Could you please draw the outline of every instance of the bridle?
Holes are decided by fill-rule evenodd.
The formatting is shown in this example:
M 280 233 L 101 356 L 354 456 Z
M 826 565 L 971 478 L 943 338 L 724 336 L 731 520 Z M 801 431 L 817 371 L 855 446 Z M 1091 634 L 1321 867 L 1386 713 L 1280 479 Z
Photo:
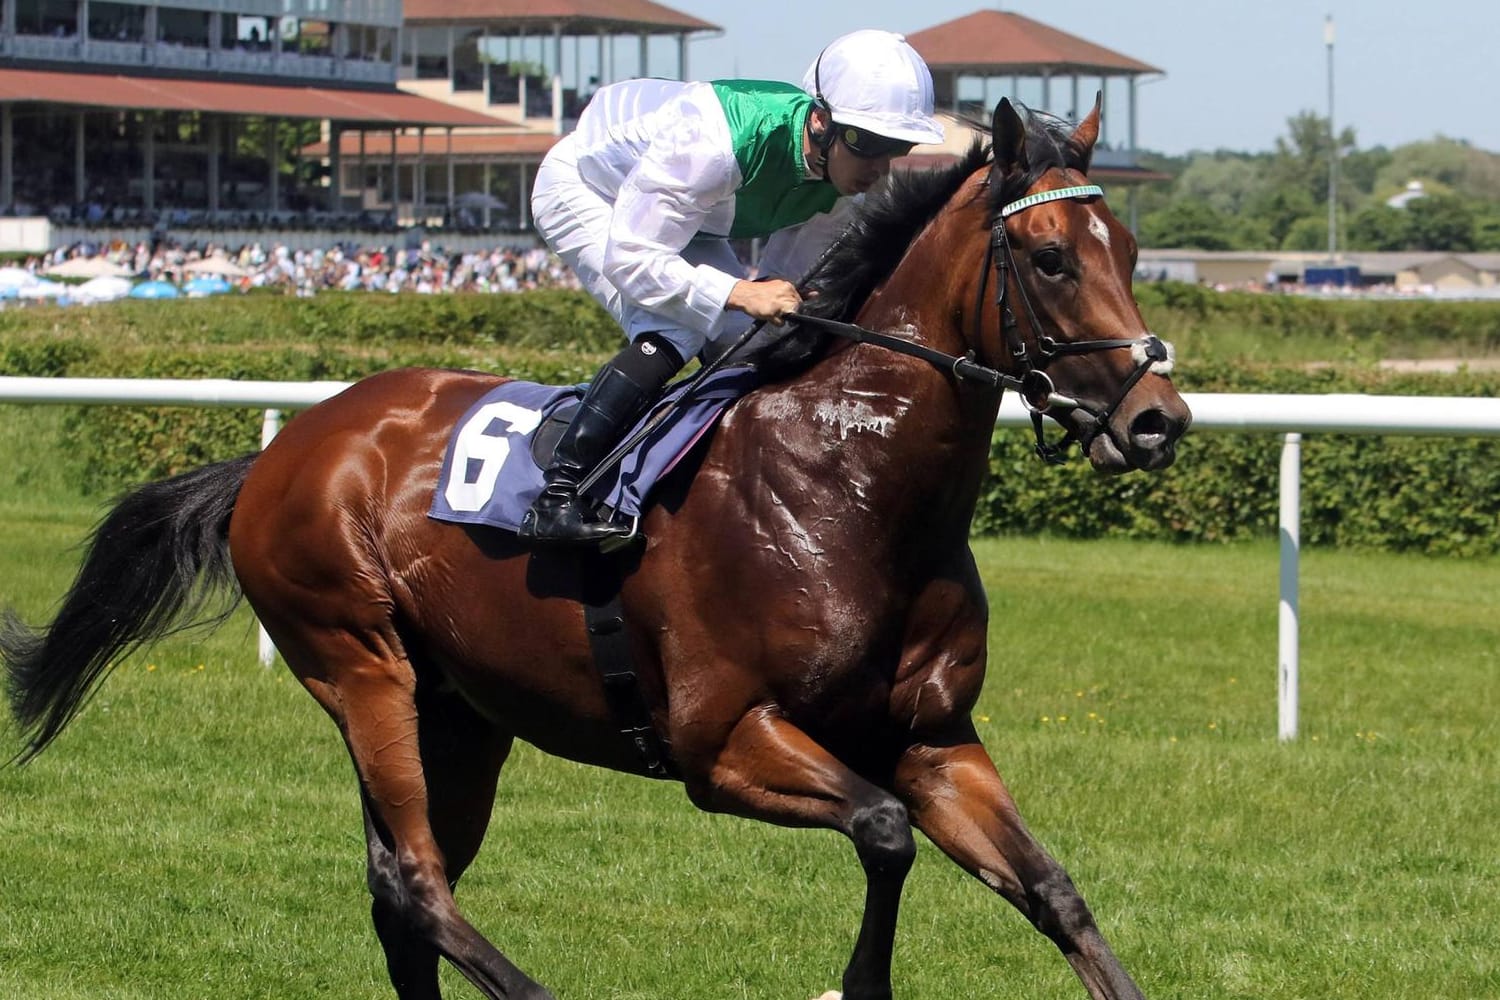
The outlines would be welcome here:
M 890 334 L 879 333 L 848 323 L 798 313 L 794 322 L 814 326 L 856 342 L 868 343 L 921 359 L 950 372 L 955 378 L 1015 391 L 1030 414 L 1034 432 L 1036 454 L 1049 465 L 1065 462 L 1068 447 L 1076 440 L 1085 452 L 1145 373 L 1169 374 L 1173 356 L 1170 346 L 1151 333 L 1139 338 L 1114 338 L 1062 343 L 1041 333 L 1041 325 L 1020 276 L 1006 227 L 1007 218 L 1035 205 L 1066 199 L 1090 199 L 1104 196 L 1098 185 L 1078 185 L 1027 195 L 1002 207 L 993 224 L 974 309 L 974 343 L 979 343 L 990 270 L 996 271 L 995 303 L 1000 313 L 1002 336 L 1020 374 L 1007 374 L 977 363 L 974 350 L 959 358 Z M 1116 349 L 1130 349 L 1137 364 L 1113 402 L 1101 408 L 1058 392 L 1046 368 L 1055 358 Z M 1051 444 L 1045 438 L 1042 418 L 1060 411 L 1080 411 L 1090 419 L 1085 427 L 1065 430 L 1063 437 Z M 1035 360 L 1022 335 L 1008 293 L 1011 277 L 1037 344 Z
M 1021 375 L 1018 395 L 1032 416 L 1036 454 L 1049 464 L 1063 463 L 1067 447 L 1076 439 L 1085 452 L 1140 379 L 1150 370 L 1164 375 L 1171 371 L 1172 353 L 1170 346 L 1151 333 L 1139 338 L 1112 338 L 1062 343 L 1044 334 L 1018 270 L 1013 249 L 1006 228 L 1006 219 L 1028 208 L 1057 200 L 1103 198 L 1104 191 L 1097 185 L 1078 185 L 1027 195 L 1002 207 L 994 222 L 979 289 L 975 317 L 976 336 L 980 331 L 984 295 L 991 261 L 997 274 L 995 303 L 1000 312 L 1003 337 Z M 1059 393 L 1045 369 L 1055 358 L 1116 349 L 1130 349 L 1137 364 L 1113 402 L 1101 409 Z M 1041 419 L 1056 410 L 1078 410 L 1090 417 L 1089 424 L 1078 430 L 1070 429 L 1053 445 L 1045 441 Z M 1015 287 L 1035 339 L 1038 358 L 1033 361 L 1006 293 L 1014 274 Z

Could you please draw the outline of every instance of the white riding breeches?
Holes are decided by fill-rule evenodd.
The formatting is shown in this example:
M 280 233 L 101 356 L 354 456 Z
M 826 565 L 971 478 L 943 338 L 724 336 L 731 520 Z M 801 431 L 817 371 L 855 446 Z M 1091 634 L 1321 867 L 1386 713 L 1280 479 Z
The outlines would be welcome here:
M 672 344 L 685 360 L 697 356 L 709 342 L 729 344 L 748 328 L 752 320 L 742 313 L 725 311 L 708 330 L 691 329 L 676 319 L 654 313 L 624 299 L 620 293 L 603 275 L 604 256 L 613 215 L 613 205 L 580 177 L 571 144 L 565 140 L 553 148 L 537 172 L 532 198 L 532 217 L 549 247 L 575 272 L 585 290 L 611 313 L 631 341 L 646 333 L 655 333 Z M 748 273 L 726 239 L 694 239 L 680 254 L 691 266 L 706 265 L 738 279 Z

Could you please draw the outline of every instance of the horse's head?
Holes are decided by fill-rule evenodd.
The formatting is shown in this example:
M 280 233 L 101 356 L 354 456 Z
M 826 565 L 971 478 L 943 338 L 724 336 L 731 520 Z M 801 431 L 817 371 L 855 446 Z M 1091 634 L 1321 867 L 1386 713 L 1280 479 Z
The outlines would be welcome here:
M 1163 468 L 1174 462 L 1176 441 L 1192 421 L 1190 411 L 1170 380 L 1171 350 L 1147 330 L 1131 290 L 1137 243 L 1085 177 L 1099 131 L 1100 103 L 1074 128 L 1035 114 L 1024 120 L 1007 99 L 1000 100 L 992 121 L 993 162 L 989 184 L 995 281 L 1000 293 L 998 330 L 992 319 L 980 333 L 982 353 L 1023 380 L 1021 395 L 1030 408 L 1057 421 L 1079 444 L 1097 470 L 1108 473 Z M 1038 446 L 1046 458 L 1057 450 L 1042 446 L 1038 419 Z

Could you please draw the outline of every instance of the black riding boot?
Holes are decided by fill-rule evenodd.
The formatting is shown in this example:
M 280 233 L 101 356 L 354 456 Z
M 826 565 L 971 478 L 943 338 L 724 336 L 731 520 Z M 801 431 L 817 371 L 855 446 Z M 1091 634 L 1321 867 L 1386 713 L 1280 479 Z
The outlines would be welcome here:
M 604 366 L 589 386 L 569 426 L 557 444 L 550 467 L 544 472 L 545 486 L 522 521 L 519 536 L 524 540 L 545 543 L 579 543 L 598 542 L 630 533 L 625 528 L 596 519 L 588 501 L 577 494 L 580 481 L 612 450 L 628 427 L 682 365 L 672 347 L 652 335 L 643 336 Z

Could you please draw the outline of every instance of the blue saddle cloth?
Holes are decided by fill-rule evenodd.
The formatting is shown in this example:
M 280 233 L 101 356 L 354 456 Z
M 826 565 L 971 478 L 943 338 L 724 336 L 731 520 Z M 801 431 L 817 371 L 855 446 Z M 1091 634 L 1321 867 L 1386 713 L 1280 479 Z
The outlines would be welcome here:
M 520 381 L 503 383 L 480 398 L 464 415 L 450 438 L 428 516 L 440 521 L 491 526 L 514 532 L 543 486 L 543 476 L 532 446 L 537 432 L 552 418 L 566 416 L 582 397 L 587 385 L 558 387 Z M 759 373 L 752 367 L 728 367 L 708 377 L 689 400 L 680 401 L 688 382 L 671 387 L 653 411 L 670 403 L 671 413 L 590 490 L 590 494 L 618 517 L 631 519 L 643 513 L 653 488 L 705 437 L 728 406 L 759 384 Z

